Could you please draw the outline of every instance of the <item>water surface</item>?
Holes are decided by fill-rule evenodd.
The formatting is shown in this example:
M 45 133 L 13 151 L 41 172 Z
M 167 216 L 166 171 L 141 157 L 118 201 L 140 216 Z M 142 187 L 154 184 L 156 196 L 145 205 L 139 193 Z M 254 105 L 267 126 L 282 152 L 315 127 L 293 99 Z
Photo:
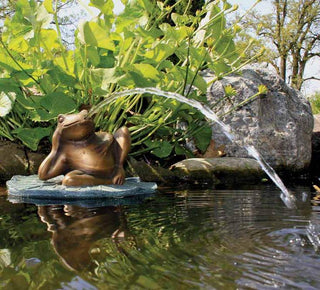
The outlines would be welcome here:
M 38 206 L 30 204 L 11 204 L 4 195 L 0 196 L 0 289 L 7 289 L 151 289 L 271 289 L 277 287 L 284 289 L 320 289 L 320 257 L 316 247 L 309 239 L 307 230 L 310 221 L 317 227 L 320 223 L 320 210 L 310 204 L 310 188 L 301 186 L 292 188 L 298 202 L 296 210 L 287 208 L 279 197 L 280 192 L 274 185 L 265 185 L 248 189 L 230 190 L 200 190 L 160 191 L 152 196 L 136 202 L 132 198 L 118 206 L 114 205 L 90 208 L 73 205 Z

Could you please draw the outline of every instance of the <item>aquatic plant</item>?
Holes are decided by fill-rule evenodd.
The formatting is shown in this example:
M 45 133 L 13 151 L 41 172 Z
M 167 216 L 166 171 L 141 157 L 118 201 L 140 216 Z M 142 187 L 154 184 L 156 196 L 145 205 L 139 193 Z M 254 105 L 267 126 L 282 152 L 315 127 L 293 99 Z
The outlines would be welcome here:
M 125 8 L 121 14 L 115 15 L 113 11 L 113 2 L 109 0 L 91 0 L 89 5 L 99 10 L 98 16 L 90 20 L 80 23 L 76 32 L 74 49 L 67 49 L 64 44 L 57 19 L 56 0 L 45 0 L 42 4 L 32 0 L 19 0 L 16 4 L 16 13 L 5 21 L 0 40 L 0 90 L 5 93 L 14 92 L 16 96 L 11 112 L 0 118 L 0 135 L 11 140 L 19 139 L 29 148 L 36 150 L 41 139 L 50 136 L 58 114 L 71 112 L 83 107 L 95 106 L 115 92 L 138 87 L 152 87 L 181 94 L 186 97 L 206 102 L 205 98 L 208 84 L 199 73 L 205 69 L 213 70 L 217 79 L 237 70 L 244 65 L 241 54 L 234 45 L 233 38 L 239 32 L 238 27 L 226 26 L 226 15 L 236 10 L 237 6 L 232 6 L 226 1 L 215 1 L 207 4 L 194 15 L 172 13 L 173 7 L 165 4 L 153 5 L 147 0 L 123 1 Z M 202 114 L 189 106 L 172 100 L 135 94 L 115 100 L 94 116 L 98 128 L 112 132 L 126 123 L 132 134 L 133 147 L 131 155 L 137 156 L 149 151 L 154 157 L 162 160 L 173 155 L 193 155 L 184 146 L 186 138 L 194 139 L 198 150 L 203 153 L 210 142 L 211 130 L 205 122 Z M 181 129 L 181 122 L 187 124 L 186 129 Z M 169 16 L 171 24 L 165 21 Z

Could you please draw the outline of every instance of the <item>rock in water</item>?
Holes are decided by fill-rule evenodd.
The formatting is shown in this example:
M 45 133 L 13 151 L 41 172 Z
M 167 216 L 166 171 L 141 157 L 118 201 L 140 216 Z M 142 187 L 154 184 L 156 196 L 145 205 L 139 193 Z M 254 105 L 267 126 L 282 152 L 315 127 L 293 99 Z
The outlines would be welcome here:
M 11 178 L 6 184 L 7 184 L 9 199 L 14 202 L 22 202 L 27 199 L 37 200 L 36 204 L 44 204 L 39 200 L 52 200 L 54 204 L 61 201 L 80 200 L 89 200 L 109 198 L 121 198 L 131 196 L 144 195 L 154 193 L 157 187 L 156 183 L 150 182 L 141 182 L 139 178 L 135 177 L 127 178 L 125 184 L 121 185 L 104 185 L 80 187 L 67 187 L 60 184 L 64 176 L 59 176 L 55 178 L 45 181 L 40 180 L 37 175 L 24 176 L 16 175 Z
M 310 163 L 311 157 L 311 140 L 313 125 L 313 118 L 311 108 L 309 102 L 304 98 L 300 92 L 288 86 L 278 75 L 267 69 L 255 67 L 246 67 L 237 75 L 233 74 L 215 82 L 211 87 L 207 97 L 211 106 L 218 114 L 223 116 L 222 121 L 231 126 L 233 130 L 239 137 L 238 144 L 243 144 L 254 145 L 264 158 L 271 166 L 280 171 L 301 171 L 307 169 Z M 244 148 L 233 143 L 230 143 L 218 125 L 213 125 L 213 138 L 217 146 L 226 144 L 225 151 L 226 155 L 232 157 L 248 157 L 248 153 Z M 229 114 L 223 115 L 245 100 L 257 93 L 259 85 L 264 85 L 269 91 L 265 94 L 260 96 L 244 105 L 240 106 Z M 225 88 L 230 84 L 237 93 L 233 96 L 225 97 Z M 212 77 L 209 73 L 205 77 L 209 82 Z

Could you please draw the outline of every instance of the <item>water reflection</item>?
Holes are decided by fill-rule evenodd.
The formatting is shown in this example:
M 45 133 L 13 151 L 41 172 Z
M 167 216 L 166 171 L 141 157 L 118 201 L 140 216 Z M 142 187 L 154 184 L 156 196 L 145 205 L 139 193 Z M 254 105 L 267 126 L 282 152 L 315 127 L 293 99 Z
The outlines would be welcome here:
M 52 244 L 56 252 L 67 267 L 73 270 L 81 271 L 85 270 L 92 270 L 94 263 L 94 256 L 100 252 L 99 248 L 95 248 L 95 243 L 99 240 L 106 238 L 110 239 L 115 244 L 119 251 L 121 251 L 121 242 L 131 236 L 127 227 L 126 219 L 121 206 L 115 207 L 111 206 L 105 207 L 88 208 L 72 205 L 52 205 L 50 206 L 38 206 L 38 213 L 42 222 L 46 223 L 48 231 L 52 232 Z
M 26 206 L 14 205 L 14 212 L 7 204 L 1 205 L 0 223 L 2 228 L 0 235 L 0 249 L 5 249 L 3 256 L 11 256 L 10 261 L 2 266 L 7 270 L 2 270 L 0 261 L 0 289 L 2 279 L 18 280 L 23 275 L 28 276 L 35 288 L 41 284 L 45 276 L 47 289 L 76 288 L 70 285 L 81 285 L 87 289 L 87 283 L 99 289 L 145 289 L 226 289 L 247 288 L 262 289 L 278 287 L 287 288 L 304 288 L 311 289 L 320 287 L 320 279 L 315 271 L 320 271 L 320 262 L 319 253 L 313 243 L 308 237 L 307 228 L 310 219 L 314 225 L 320 223 L 320 211 L 310 205 L 310 191 L 306 188 L 295 188 L 297 203 L 297 209 L 287 209 L 279 198 L 279 192 L 273 185 L 254 188 L 238 190 L 203 190 L 163 191 L 138 203 L 89 208 L 77 205 Z

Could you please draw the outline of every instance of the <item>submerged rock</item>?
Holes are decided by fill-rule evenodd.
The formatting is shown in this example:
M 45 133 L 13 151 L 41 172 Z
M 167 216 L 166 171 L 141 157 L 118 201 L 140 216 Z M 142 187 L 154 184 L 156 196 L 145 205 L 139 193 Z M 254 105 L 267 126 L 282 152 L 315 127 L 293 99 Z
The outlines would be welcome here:
M 175 164 L 171 168 L 172 172 L 177 176 L 186 180 L 199 183 L 204 182 L 204 183 L 213 182 L 216 184 L 226 185 L 231 184 L 258 183 L 265 177 L 265 174 L 258 163 L 254 159 L 230 157 L 224 157 L 222 158 L 192 158 L 184 160 Z
M 276 74 L 267 69 L 251 67 L 243 69 L 239 75 L 230 75 L 214 83 L 211 87 L 208 93 L 208 100 L 213 110 L 222 116 L 222 121 L 231 126 L 233 130 L 239 137 L 238 143 L 241 145 L 245 144 L 254 145 L 268 163 L 277 170 L 298 172 L 307 169 L 310 163 L 311 157 L 311 139 L 313 124 L 313 118 L 309 102 L 304 98 L 300 92 L 291 88 Z M 212 128 L 213 133 L 212 138 L 215 142 L 217 146 L 225 145 L 225 152 L 227 156 L 234 157 L 248 157 L 248 153 L 243 147 L 229 141 L 218 125 L 214 124 Z M 257 98 L 244 105 L 237 107 L 238 105 L 258 92 L 258 87 L 263 84 L 268 90 L 266 94 L 258 96 Z M 231 85 L 236 92 L 235 96 L 225 97 L 225 87 Z M 213 76 L 209 73 L 205 77 L 209 82 Z M 233 110 L 231 114 L 226 114 L 229 110 Z

